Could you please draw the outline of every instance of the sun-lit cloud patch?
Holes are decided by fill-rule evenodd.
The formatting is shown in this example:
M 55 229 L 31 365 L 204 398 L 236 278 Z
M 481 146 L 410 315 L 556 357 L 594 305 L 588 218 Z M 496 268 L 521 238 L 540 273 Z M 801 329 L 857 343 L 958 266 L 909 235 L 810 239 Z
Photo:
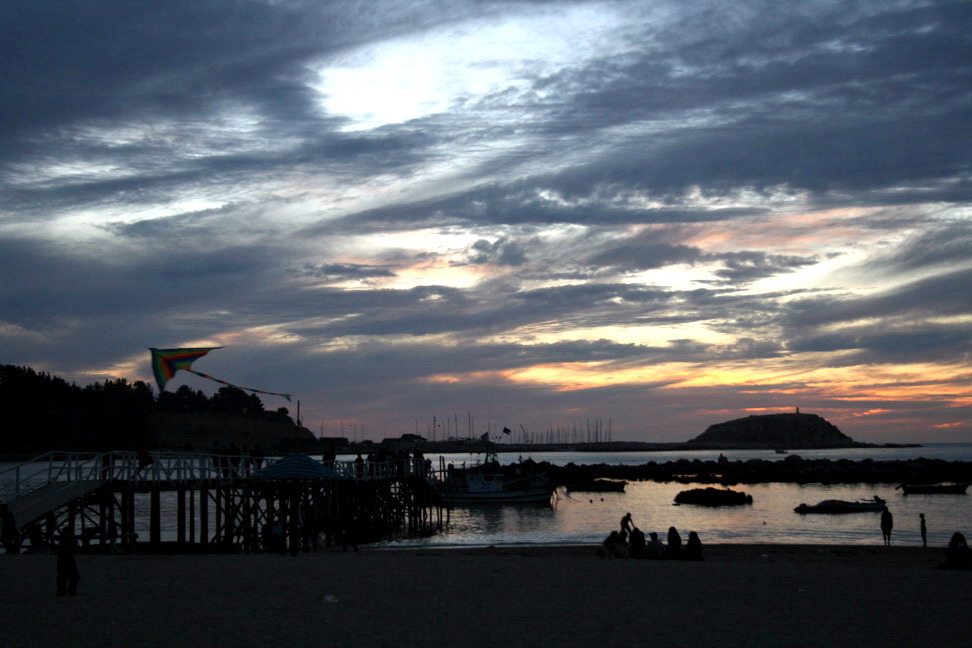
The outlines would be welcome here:
M 857 417 L 876 416 L 890 413 L 894 410 L 884 409 L 871 409 L 861 412 L 854 412 L 851 416 Z
M 553 71 L 619 45 L 616 41 L 598 39 L 599 34 L 617 27 L 621 18 L 607 5 L 579 5 L 554 14 L 542 11 L 521 14 L 514 19 L 487 19 L 442 27 L 369 45 L 322 61 L 311 87 L 319 93 L 322 106 L 330 113 L 347 117 L 351 121 L 345 130 L 354 131 L 401 123 L 461 107 L 497 91 L 524 93 L 531 91 L 527 77 Z

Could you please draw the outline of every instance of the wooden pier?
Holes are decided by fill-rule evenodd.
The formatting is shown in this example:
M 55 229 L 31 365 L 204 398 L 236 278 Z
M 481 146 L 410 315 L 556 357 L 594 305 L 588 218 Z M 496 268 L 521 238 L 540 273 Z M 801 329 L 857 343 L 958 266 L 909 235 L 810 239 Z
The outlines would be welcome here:
M 52 546 L 64 536 L 75 537 L 87 550 L 119 552 L 292 552 L 312 550 L 322 545 L 354 546 L 386 539 L 430 535 L 442 529 L 449 515 L 436 494 L 435 479 L 426 462 L 417 459 L 380 462 L 320 462 L 306 455 L 260 458 L 199 453 L 155 453 L 111 452 L 100 454 L 49 453 L 0 472 L 0 497 L 14 520 L 16 534 L 4 534 L 8 552 L 15 551 L 19 545 Z

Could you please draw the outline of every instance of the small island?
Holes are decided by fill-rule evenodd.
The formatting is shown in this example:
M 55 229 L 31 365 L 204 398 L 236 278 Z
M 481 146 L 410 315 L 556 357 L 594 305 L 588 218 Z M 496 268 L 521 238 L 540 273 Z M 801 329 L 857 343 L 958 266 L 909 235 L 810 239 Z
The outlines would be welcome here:
M 736 448 L 792 449 L 827 448 L 844 448 L 868 445 L 856 443 L 851 437 L 844 434 L 835 426 L 825 419 L 815 414 L 802 414 L 798 410 L 794 413 L 783 413 L 751 416 L 711 425 L 700 435 L 688 442 L 701 447 L 725 449 Z

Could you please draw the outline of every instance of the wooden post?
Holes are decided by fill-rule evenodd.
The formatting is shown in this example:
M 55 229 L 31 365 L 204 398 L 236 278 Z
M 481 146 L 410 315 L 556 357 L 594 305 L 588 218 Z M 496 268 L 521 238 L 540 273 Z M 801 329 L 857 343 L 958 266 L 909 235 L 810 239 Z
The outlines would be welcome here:
M 200 488 L 200 524 L 199 543 L 204 546 L 208 546 L 208 489 L 204 488 Z
M 195 532 L 195 504 L 196 490 L 189 490 L 188 494 L 189 496 L 189 530 L 188 535 L 190 543 L 195 543 L 196 539 Z
M 185 488 L 180 486 L 177 490 L 177 543 L 180 545 L 185 544 L 186 538 L 186 504 L 185 500 L 186 492 Z
M 122 543 L 126 545 L 134 545 L 136 541 L 135 532 L 134 509 L 134 493 L 130 486 L 126 486 L 121 492 L 121 506 L 122 534 L 123 536 Z
M 161 540 L 161 521 L 160 490 L 157 484 L 150 490 L 150 543 L 154 551 L 160 550 Z
M 214 492 L 215 514 L 215 518 L 214 541 L 219 545 L 223 539 L 222 537 L 223 517 L 223 499 L 224 489 L 218 485 Z

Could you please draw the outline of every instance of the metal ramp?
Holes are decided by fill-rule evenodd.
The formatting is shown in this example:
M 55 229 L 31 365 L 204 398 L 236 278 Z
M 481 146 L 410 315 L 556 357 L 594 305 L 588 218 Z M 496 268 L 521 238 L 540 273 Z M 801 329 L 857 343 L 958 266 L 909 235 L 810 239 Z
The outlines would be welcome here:
M 67 504 L 96 490 L 106 483 L 103 479 L 74 481 L 53 482 L 32 491 L 8 503 L 9 509 L 14 516 L 17 528 L 22 528 Z

